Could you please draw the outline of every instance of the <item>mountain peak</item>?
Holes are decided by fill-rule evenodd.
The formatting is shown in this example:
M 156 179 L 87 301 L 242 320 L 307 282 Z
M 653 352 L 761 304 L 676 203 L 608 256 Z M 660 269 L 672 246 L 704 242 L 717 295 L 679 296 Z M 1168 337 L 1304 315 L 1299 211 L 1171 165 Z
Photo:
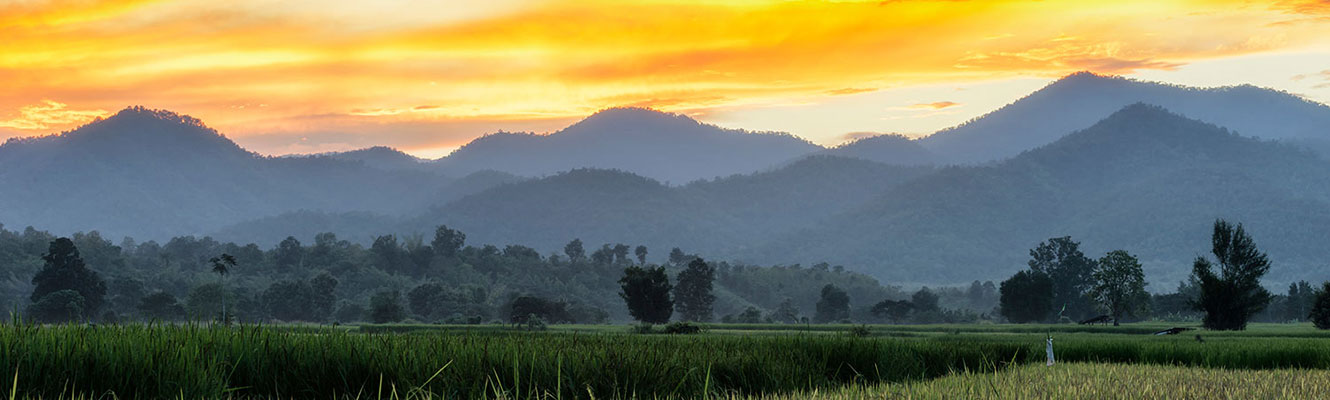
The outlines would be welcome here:
M 566 133 L 584 131 L 609 131 L 634 132 L 664 130 L 674 131 L 699 127 L 704 124 L 682 114 L 664 112 L 644 107 L 615 107 L 601 110 L 566 128 L 559 133 Z

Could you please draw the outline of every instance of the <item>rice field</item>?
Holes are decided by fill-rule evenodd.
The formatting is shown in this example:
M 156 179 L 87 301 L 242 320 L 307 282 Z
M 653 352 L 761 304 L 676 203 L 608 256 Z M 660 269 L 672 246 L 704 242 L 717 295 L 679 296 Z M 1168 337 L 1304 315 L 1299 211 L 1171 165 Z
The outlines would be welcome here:
M 420 325 L 346 327 L 294 326 L 123 325 L 111 326 L 7 324 L 0 327 L 0 384 L 18 398 L 505 398 L 771 398 L 816 396 L 914 398 L 944 398 L 985 385 L 1019 397 L 1052 398 L 1091 389 L 1095 382 L 1132 382 L 1157 378 L 1151 385 L 1168 385 L 1188 379 L 1213 379 L 1244 387 L 1270 376 L 1321 377 L 1330 369 L 1330 336 L 1307 325 L 1255 325 L 1250 331 L 1225 333 L 1198 331 L 1172 336 L 1148 335 L 1159 327 L 1147 324 L 1118 327 L 967 325 L 861 327 L 859 335 L 847 335 L 850 326 L 713 325 L 700 335 L 631 334 L 626 326 L 557 326 L 548 331 L 528 332 L 501 326 L 442 326 Z M 1043 338 L 1052 333 L 1060 365 L 1043 370 Z M 1030 389 L 1028 383 L 1042 381 L 1058 388 Z M 1297 390 L 1323 390 L 1322 383 Z

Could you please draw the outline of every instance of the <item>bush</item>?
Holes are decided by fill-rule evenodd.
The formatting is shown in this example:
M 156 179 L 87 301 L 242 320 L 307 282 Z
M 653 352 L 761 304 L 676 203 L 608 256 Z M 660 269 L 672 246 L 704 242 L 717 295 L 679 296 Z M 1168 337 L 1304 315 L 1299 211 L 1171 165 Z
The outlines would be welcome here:
M 858 325 L 850 328 L 847 332 L 848 335 L 854 337 L 866 337 L 871 335 L 871 330 L 865 325 Z
M 688 322 L 674 322 L 664 326 L 664 333 L 671 334 L 696 334 L 701 332 L 701 328 L 698 326 Z
M 629 332 L 637 334 L 649 334 L 653 332 L 653 325 L 649 323 L 642 323 L 630 326 Z

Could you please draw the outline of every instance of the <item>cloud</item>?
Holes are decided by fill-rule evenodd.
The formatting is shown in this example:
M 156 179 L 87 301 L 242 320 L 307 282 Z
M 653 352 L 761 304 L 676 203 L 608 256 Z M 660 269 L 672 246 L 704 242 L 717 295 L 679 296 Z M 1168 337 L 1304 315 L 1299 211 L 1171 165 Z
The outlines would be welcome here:
M 939 102 L 913 104 L 905 108 L 912 109 L 938 110 L 955 107 L 959 107 L 961 104 L 956 102 L 950 101 L 937 101 Z
M 228 132 L 325 131 L 326 126 L 309 123 L 308 115 L 334 115 L 367 119 L 383 123 L 572 118 L 611 106 L 644 104 L 667 111 L 694 112 L 751 105 L 814 102 L 833 96 L 910 86 L 1056 76 L 1081 70 L 1113 74 L 1152 69 L 1172 69 L 1190 62 L 1311 45 L 1330 35 L 1328 23 L 1271 24 L 1324 8 L 1324 2 L 1288 2 L 1269 8 L 1233 0 L 1200 0 L 1193 2 L 943 2 L 937 1 L 843 2 L 753 1 L 730 3 L 699 0 L 671 2 L 543 1 L 526 4 L 497 0 L 475 7 L 460 2 L 333 2 L 314 8 L 315 2 L 94 0 L 34 0 L 0 4 L 0 27 L 5 33 L 4 50 L 0 50 L 0 112 L 21 115 L 6 124 L 64 130 L 88 117 L 23 124 L 23 108 L 52 97 L 79 110 L 115 109 L 131 104 L 149 104 L 193 114 Z
M 41 104 L 24 106 L 19 109 L 19 116 L 6 120 L 0 120 L 0 127 L 28 130 L 48 129 L 53 127 L 79 123 L 84 123 L 94 119 L 109 116 L 110 112 L 103 110 L 74 110 L 68 109 L 66 104 L 50 100 L 43 100 Z

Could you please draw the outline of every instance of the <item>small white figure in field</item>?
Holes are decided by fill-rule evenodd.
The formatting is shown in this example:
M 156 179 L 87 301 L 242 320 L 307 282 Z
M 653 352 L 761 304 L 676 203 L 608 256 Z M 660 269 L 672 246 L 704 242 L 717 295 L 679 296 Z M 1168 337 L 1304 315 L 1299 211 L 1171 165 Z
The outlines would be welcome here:
M 1053 339 L 1050 335 L 1047 339 L 1046 353 L 1047 357 L 1047 361 L 1046 366 L 1054 366 L 1055 362 L 1053 347 Z

